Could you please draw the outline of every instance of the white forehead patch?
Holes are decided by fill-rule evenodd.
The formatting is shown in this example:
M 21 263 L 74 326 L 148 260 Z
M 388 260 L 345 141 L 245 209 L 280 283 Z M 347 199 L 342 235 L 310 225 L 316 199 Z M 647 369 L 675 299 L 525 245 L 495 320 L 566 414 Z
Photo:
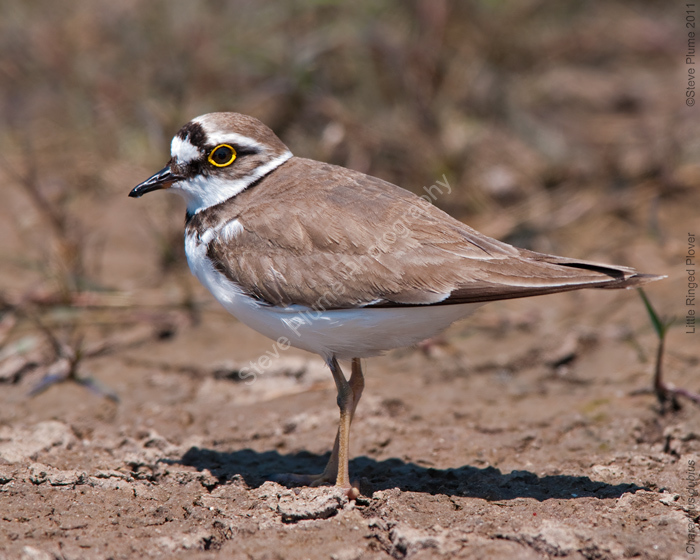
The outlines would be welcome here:
M 175 136 L 172 141 L 171 146 L 171 156 L 177 159 L 179 163 L 187 164 L 200 157 L 201 153 L 199 149 L 192 144 L 190 142 L 188 138 L 182 139 L 178 136 Z

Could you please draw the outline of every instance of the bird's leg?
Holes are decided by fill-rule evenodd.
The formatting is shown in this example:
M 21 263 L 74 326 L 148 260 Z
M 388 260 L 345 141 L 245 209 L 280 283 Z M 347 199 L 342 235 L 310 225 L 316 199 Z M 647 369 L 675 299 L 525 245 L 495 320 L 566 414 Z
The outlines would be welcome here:
M 349 455 L 350 427 L 358 404 L 364 388 L 364 379 L 360 359 L 355 357 L 352 361 L 352 373 L 348 382 L 334 357 L 329 363 L 330 368 L 337 386 L 338 395 L 337 399 L 340 410 L 340 421 L 331 456 L 322 476 L 328 481 L 335 479 L 336 486 L 351 488 L 348 465 Z
M 360 494 L 350 483 L 348 466 L 349 458 L 349 450 L 350 428 L 357 405 L 361 397 L 364 387 L 364 380 L 360 359 L 355 357 L 352 361 L 352 371 L 350 379 L 346 379 L 335 357 L 328 361 L 337 389 L 337 400 L 340 411 L 340 419 L 332 453 L 327 465 L 322 474 L 318 475 L 280 475 L 274 478 L 279 481 L 314 486 L 335 482 L 336 486 L 348 489 L 348 495 L 352 498 Z

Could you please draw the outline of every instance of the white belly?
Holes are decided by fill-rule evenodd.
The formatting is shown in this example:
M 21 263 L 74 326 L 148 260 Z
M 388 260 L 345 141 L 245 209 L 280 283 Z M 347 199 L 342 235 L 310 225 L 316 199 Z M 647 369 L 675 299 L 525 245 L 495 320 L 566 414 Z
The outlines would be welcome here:
M 423 306 L 392 308 L 363 308 L 320 311 L 301 306 L 282 308 L 262 305 L 242 292 L 239 287 L 214 268 L 206 257 L 206 247 L 191 238 L 186 238 L 186 249 L 188 262 L 193 273 L 200 281 L 229 312 L 249 327 L 274 340 L 285 339 L 283 343 L 318 354 L 327 359 L 333 356 L 339 359 L 347 359 L 367 357 L 378 355 L 390 349 L 409 346 L 436 335 L 457 320 L 467 316 L 483 304 L 471 304 Z

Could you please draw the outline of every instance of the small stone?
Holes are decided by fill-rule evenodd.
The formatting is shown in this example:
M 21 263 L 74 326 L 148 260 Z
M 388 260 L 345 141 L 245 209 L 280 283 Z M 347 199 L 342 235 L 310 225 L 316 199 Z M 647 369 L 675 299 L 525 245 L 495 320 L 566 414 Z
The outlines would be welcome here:
M 357 560 L 362 557 L 366 549 L 361 547 L 356 547 L 344 550 L 331 554 L 331 560 Z
M 680 498 L 680 494 L 664 493 L 659 500 L 661 503 L 667 506 L 677 505 Z
M 22 551 L 21 560 L 54 560 L 55 556 L 49 553 L 35 548 L 30 546 L 25 546 Z

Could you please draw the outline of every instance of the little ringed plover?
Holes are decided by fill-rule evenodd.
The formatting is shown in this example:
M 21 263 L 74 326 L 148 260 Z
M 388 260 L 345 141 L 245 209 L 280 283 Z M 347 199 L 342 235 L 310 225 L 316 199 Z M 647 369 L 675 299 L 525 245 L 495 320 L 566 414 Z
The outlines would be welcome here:
M 544 254 L 517 248 L 486 236 L 461 223 L 422 198 L 386 181 L 338 166 L 293 156 L 290 150 L 266 125 L 251 117 L 235 113 L 213 113 L 197 117 L 180 129 L 171 142 L 171 158 L 165 167 L 128 193 L 132 198 L 166 187 L 186 200 L 185 250 L 191 271 L 229 312 L 248 326 L 274 340 L 287 339 L 291 345 L 321 355 L 330 368 L 337 387 L 340 422 L 332 454 L 325 471 L 319 475 L 288 475 L 292 481 L 315 485 L 333 481 L 356 497 L 357 489 L 351 487 L 348 471 L 350 425 L 364 386 L 360 359 L 430 338 L 486 302 L 589 288 L 631 288 L 661 278 L 628 268 Z M 352 360 L 350 379 L 346 379 L 338 363 L 342 359 Z

